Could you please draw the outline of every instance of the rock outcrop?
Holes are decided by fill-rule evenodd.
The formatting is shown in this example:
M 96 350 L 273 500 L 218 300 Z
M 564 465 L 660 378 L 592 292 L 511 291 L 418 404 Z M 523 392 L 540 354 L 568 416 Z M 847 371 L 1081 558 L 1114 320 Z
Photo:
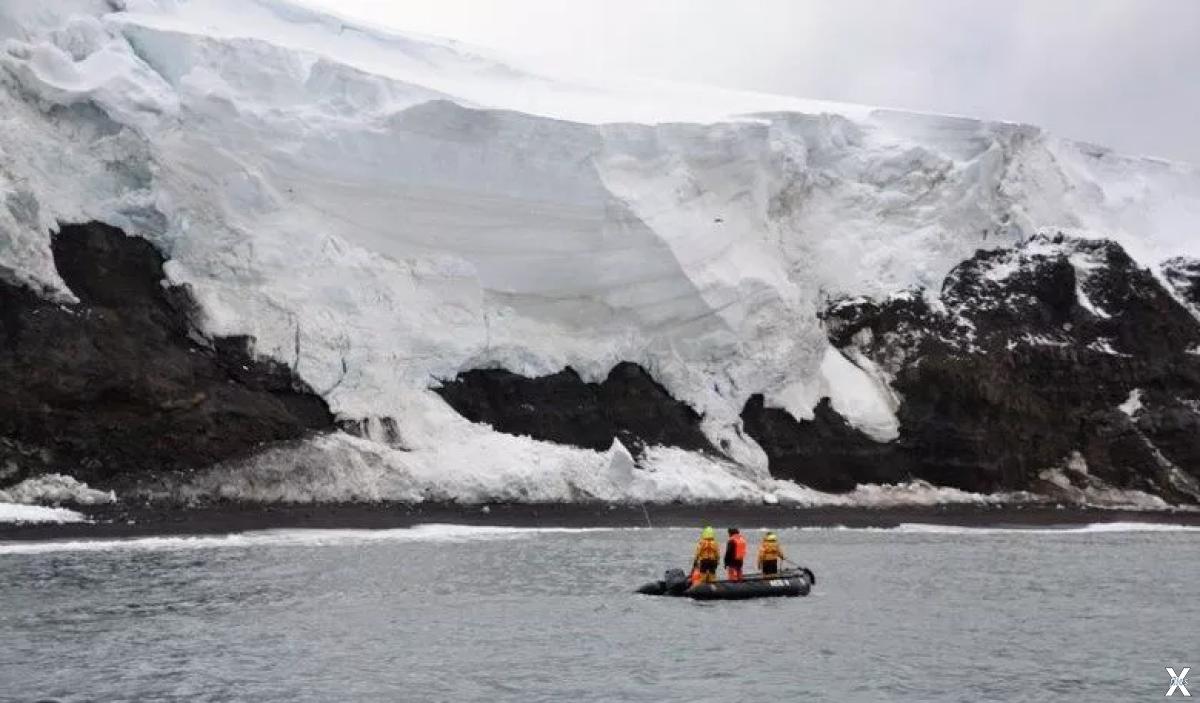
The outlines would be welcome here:
M 1145 491 L 1175 501 L 1196 501 L 1200 486 L 1200 323 L 1157 279 L 1112 242 L 1039 235 L 1014 248 L 980 252 L 951 271 L 938 295 L 916 290 L 881 301 L 860 299 L 835 302 L 825 315 L 831 341 L 853 358 L 861 353 L 889 374 L 900 397 L 901 438 L 890 444 L 875 444 L 843 423 L 830 408 L 820 406 L 813 421 L 796 421 L 752 399 L 743 415 L 747 431 L 767 449 L 773 474 L 832 490 L 843 490 L 857 483 L 911 477 L 973 491 L 1030 490 L 1052 493 L 1065 475 L 1072 483 Z
M 467 419 L 492 425 L 498 431 L 603 451 L 607 451 L 616 438 L 636 454 L 648 445 L 664 445 L 717 453 L 700 429 L 701 417 L 690 406 L 675 399 L 640 366 L 627 362 L 616 365 L 602 383 L 587 383 L 571 368 L 543 377 L 529 378 L 503 370 L 490 369 L 470 370 L 443 384 L 438 391 L 447 402 Z
M 894 483 L 908 479 L 910 474 L 905 455 L 898 450 L 898 444 L 877 442 L 854 428 L 833 409 L 828 398 L 822 399 L 814 410 L 814 418 L 801 422 L 782 409 L 765 407 L 763 395 L 757 394 L 750 398 L 742 414 L 745 431 L 767 451 L 772 476 L 791 480 L 819 490 L 838 492 L 852 490 L 858 483 Z
M 1186 303 L 1200 309 L 1200 260 L 1187 257 L 1174 257 L 1162 263 L 1162 269 L 1167 279 L 1178 294 Z
M 0 412 L 0 486 L 40 472 L 59 471 L 96 484 L 109 485 L 145 474 L 195 469 L 251 452 L 265 443 L 301 437 L 334 426 L 328 406 L 285 365 L 254 357 L 250 338 L 205 339 L 188 322 L 195 305 L 186 290 L 164 284 L 163 257 L 150 243 L 103 224 L 64 225 L 52 241 L 57 271 L 79 301 L 73 305 L 53 302 L 26 288 L 0 280 Z

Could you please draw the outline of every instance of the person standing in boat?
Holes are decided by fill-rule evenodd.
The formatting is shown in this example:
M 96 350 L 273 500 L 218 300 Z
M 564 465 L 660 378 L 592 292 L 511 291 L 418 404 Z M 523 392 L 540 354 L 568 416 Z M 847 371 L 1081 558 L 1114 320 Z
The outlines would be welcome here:
M 726 569 L 726 578 L 730 581 L 741 581 L 744 562 L 747 549 L 746 541 L 740 533 L 739 529 L 731 526 L 728 530 L 728 538 L 724 558 L 724 565 Z
M 760 572 L 764 575 L 773 575 L 779 573 L 779 562 L 787 559 L 779 545 L 777 535 L 769 531 L 765 536 L 758 551 L 757 561 Z
M 716 573 L 720 557 L 719 548 L 715 540 L 715 532 L 711 526 L 706 526 L 703 530 L 695 551 L 691 579 L 692 584 L 713 582 L 716 578 Z

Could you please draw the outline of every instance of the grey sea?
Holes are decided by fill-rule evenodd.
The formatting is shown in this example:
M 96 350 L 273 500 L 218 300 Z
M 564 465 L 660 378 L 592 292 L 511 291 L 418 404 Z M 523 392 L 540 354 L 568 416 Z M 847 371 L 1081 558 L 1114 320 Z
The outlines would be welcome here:
M 695 529 L 542 530 L 430 525 L 385 531 L 270 531 L 218 537 L 160 537 L 104 542 L 0 543 L 0 701 L 654 701 L 1162 701 L 1171 682 L 1165 668 L 1197 670 L 1192 696 L 1200 692 L 1200 531 L 1162 526 L 1107 525 L 1081 529 L 1005 530 L 910 526 L 887 530 L 793 529 L 780 531 L 785 551 L 817 573 L 817 586 L 810 597 L 712 604 L 635 595 L 632 589 L 689 560 Z

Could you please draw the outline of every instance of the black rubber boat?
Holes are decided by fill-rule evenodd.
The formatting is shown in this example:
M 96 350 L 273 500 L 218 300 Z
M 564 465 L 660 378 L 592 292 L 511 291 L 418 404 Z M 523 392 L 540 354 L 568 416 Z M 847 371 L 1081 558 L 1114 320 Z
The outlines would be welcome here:
M 686 597 L 698 600 L 738 600 L 771 597 L 792 597 L 808 595 L 815 582 L 815 576 L 809 569 L 801 568 L 768 576 L 750 575 L 739 581 L 729 581 L 723 580 L 690 586 L 685 571 L 678 569 L 667 570 L 663 579 L 645 584 L 636 591 L 641 594 Z

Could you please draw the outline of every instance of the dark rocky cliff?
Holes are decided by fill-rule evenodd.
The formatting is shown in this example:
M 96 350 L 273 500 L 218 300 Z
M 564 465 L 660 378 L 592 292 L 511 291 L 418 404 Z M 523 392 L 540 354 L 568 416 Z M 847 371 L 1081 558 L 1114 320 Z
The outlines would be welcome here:
M 608 449 L 616 437 L 636 454 L 647 445 L 668 445 L 701 451 L 716 452 L 700 429 L 700 416 L 689 406 L 674 399 L 640 366 L 627 362 L 616 365 L 602 383 L 587 383 L 572 369 L 537 378 L 528 378 L 502 370 L 471 370 L 445 383 L 437 390 L 446 401 L 467 419 L 492 425 L 498 431 L 599 450 Z
M 1122 249 L 1112 242 L 1039 236 L 1015 248 L 980 252 L 951 271 L 938 295 L 915 291 L 883 301 L 859 299 L 834 303 L 825 315 L 831 341 L 851 358 L 861 354 L 890 374 L 900 398 L 901 437 L 893 443 L 876 444 L 851 429 L 827 407 L 806 423 L 751 401 L 743 416 L 748 431 L 769 453 L 772 473 L 832 491 L 861 482 L 913 477 L 974 491 L 1025 490 L 1056 492 L 1065 476 L 1075 488 L 1106 487 L 1143 490 L 1176 501 L 1193 502 L 1200 496 L 1200 322 L 1148 271 L 1138 268 Z M 1056 467 L 1063 469 L 1058 477 L 1044 473 Z
M 107 486 L 125 477 L 198 468 L 251 452 L 266 442 L 298 438 L 316 430 L 331 429 L 333 419 L 325 403 L 282 365 L 254 358 L 247 338 L 204 339 L 188 325 L 193 304 L 185 289 L 163 285 L 163 258 L 150 243 L 102 224 L 64 225 L 53 240 L 53 256 L 61 277 L 80 302 L 62 306 L 0 279 L 0 412 L 0 486 L 43 471 L 58 471 Z

